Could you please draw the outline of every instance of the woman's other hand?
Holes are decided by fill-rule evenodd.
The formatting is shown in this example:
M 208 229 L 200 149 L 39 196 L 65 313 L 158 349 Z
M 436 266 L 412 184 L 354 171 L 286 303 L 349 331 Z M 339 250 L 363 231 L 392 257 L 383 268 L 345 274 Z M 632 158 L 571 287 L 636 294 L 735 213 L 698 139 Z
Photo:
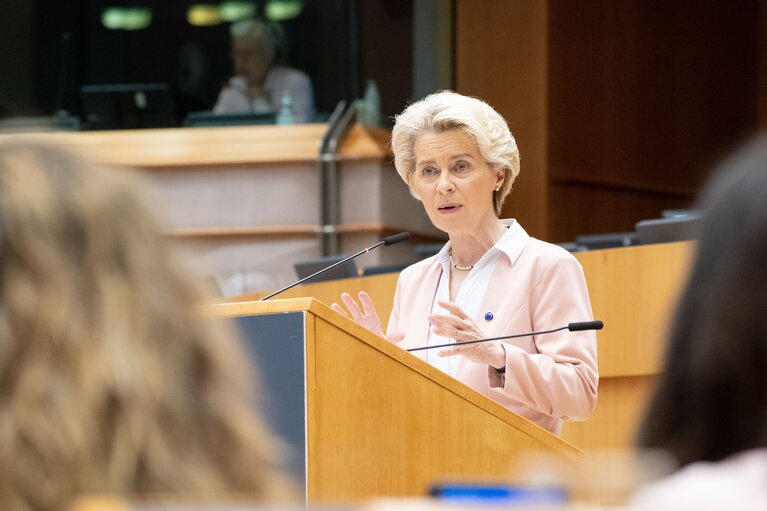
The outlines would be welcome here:
M 372 300 L 364 290 L 357 295 L 362 305 L 362 310 L 350 294 L 346 293 L 341 293 L 341 300 L 346 307 L 347 311 L 337 303 L 331 304 L 331 309 L 338 313 L 351 318 L 357 323 L 378 335 L 386 338 L 390 341 L 396 343 L 402 340 L 405 335 L 401 332 L 393 332 L 388 335 L 385 334 L 383 327 Z
M 441 300 L 438 304 L 452 315 L 430 315 L 429 319 L 434 333 L 454 340 L 458 342 L 484 339 L 486 336 L 475 322 L 455 303 Z M 501 342 L 488 342 L 471 344 L 447 348 L 439 351 L 438 355 L 442 357 L 461 355 L 476 363 L 490 365 L 497 368 L 505 367 L 505 351 Z

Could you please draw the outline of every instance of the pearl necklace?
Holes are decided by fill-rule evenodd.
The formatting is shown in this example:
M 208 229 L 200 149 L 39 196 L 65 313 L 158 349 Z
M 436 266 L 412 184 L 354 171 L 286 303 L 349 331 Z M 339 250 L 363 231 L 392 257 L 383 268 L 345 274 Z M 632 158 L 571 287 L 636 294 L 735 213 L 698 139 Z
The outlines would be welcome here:
M 472 269 L 473 269 L 474 265 L 466 266 L 460 266 L 456 264 L 453 260 L 452 255 L 452 247 L 449 251 L 449 258 L 450 262 L 455 269 L 462 271 L 468 271 Z

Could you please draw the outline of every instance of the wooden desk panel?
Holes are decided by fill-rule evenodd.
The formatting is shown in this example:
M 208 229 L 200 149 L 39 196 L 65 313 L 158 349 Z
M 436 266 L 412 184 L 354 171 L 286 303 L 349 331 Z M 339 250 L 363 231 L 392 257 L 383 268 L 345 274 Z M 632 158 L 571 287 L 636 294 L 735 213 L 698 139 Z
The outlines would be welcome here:
M 599 334 L 599 368 L 601 377 L 657 374 L 662 356 L 667 320 L 676 302 L 678 292 L 687 277 L 687 269 L 694 245 L 688 242 L 680 242 L 577 253 L 576 256 L 584 268 L 595 318 L 604 320 L 605 328 Z
M 199 128 L 180 128 L 78 132 L 55 132 L 0 135 L 0 139 L 19 139 L 39 140 L 72 149 L 103 163 L 157 170 L 191 167 L 224 167 L 234 165 L 315 162 L 318 157 L 320 141 L 327 129 L 327 124 L 301 124 L 286 126 L 242 126 Z M 388 130 L 354 125 L 339 150 L 343 159 L 370 159 L 378 161 L 390 159 L 390 151 L 387 144 Z

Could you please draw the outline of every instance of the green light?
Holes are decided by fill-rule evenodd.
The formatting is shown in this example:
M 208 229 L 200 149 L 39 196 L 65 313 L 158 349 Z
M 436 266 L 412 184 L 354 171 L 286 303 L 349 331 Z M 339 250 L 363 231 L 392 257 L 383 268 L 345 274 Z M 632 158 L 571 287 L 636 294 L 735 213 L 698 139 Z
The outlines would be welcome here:
M 116 8 L 107 8 L 102 11 L 101 18 L 101 22 L 104 27 L 108 29 L 117 30 L 122 28 L 122 22 L 124 15 L 124 9 L 114 7 Z
M 149 8 L 136 8 L 114 7 L 110 7 L 103 10 L 101 16 L 101 22 L 104 27 L 111 30 L 138 30 L 146 28 L 151 24 L 152 18 L 152 10 Z
M 253 2 L 243 1 L 223 1 L 220 10 L 222 20 L 229 22 L 237 21 L 252 18 L 255 14 L 255 7 Z
M 132 8 L 127 10 L 126 14 L 124 18 L 123 25 L 123 30 L 140 30 L 146 28 L 151 24 L 152 18 L 152 11 L 148 8 Z
M 269 0 L 265 6 L 265 13 L 266 17 L 274 21 L 283 21 L 292 19 L 298 16 L 302 12 L 304 3 L 303 0 Z

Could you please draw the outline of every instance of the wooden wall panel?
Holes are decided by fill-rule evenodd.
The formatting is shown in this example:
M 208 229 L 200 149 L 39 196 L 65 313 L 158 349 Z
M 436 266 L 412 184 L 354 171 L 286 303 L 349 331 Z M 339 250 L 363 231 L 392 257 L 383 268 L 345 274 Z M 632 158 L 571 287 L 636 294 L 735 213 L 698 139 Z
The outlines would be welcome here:
M 694 203 L 694 196 L 674 193 L 657 193 L 634 189 L 629 189 L 618 186 L 601 186 L 583 182 L 577 183 L 563 183 L 553 182 L 548 189 L 551 204 L 549 234 L 548 241 L 559 243 L 574 240 L 577 235 L 613 232 L 632 232 L 637 221 L 641 219 L 660 217 L 663 209 L 683 209 L 691 207 Z
M 633 197 L 647 199 L 616 206 L 615 213 L 589 218 L 576 227 L 595 232 L 630 230 L 635 222 L 647 216 L 647 204 L 670 208 L 679 202 L 669 191 L 686 195 L 691 202 L 717 161 L 757 127 L 759 66 L 758 23 L 759 1 L 753 0 L 738 2 L 737 7 L 722 9 L 719 1 L 679 2 L 647 1 L 599 1 L 579 2 L 551 0 L 549 10 L 549 168 L 552 179 L 565 183 L 572 179 L 634 190 Z M 552 199 L 551 223 L 556 224 L 583 213 L 582 203 Z M 571 237 L 583 232 L 572 227 L 556 229 L 559 235 Z M 596 189 L 591 195 L 616 195 L 610 190 Z
M 531 235 L 542 238 L 547 236 L 547 117 L 546 89 L 547 85 L 547 2 L 535 0 L 456 0 L 456 25 L 455 84 L 458 92 L 479 97 L 487 101 L 505 117 L 517 141 L 521 156 L 521 173 L 504 208 L 504 216 L 517 218 Z
M 757 116 L 757 38 L 758 2 L 754 0 L 739 2 L 737 8 L 722 9 L 719 1 L 680 2 L 603 0 L 587 2 L 552 1 L 550 7 L 550 111 L 551 168 L 553 176 L 579 176 L 593 179 L 639 181 L 661 187 L 696 188 L 702 183 L 712 159 L 755 128 Z
M 506 213 L 519 218 L 532 234 L 553 241 L 570 240 L 580 234 L 633 230 L 633 224 L 666 208 L 690 206 L 716 162 L 760 126 L 767 127 L 767 56 L 767 0 L 745 0 L 726 6 L 719 0 L 667 2 L 660 0 L 456 0 L 456 90 L 483 97 L 506 117 L 520 145 L 523 172 Z M 598 211 L 592 212 L 586 200 L 592 200 Z M 594 186 L 586 195 L 579 189 Z M 571 192 L 580 196 L 568 201 Z
M 637 429 L 654 384 L 655 376 L 635 376 L 631 377 L 615 377 L 605 378 L 600 381 L 599 396 L 595 410 L 586 422 L 576 422 L 566 421 L 560 437 L 588 453 L 597 453 L 610 449 L 626 449 L 635 444 Z

